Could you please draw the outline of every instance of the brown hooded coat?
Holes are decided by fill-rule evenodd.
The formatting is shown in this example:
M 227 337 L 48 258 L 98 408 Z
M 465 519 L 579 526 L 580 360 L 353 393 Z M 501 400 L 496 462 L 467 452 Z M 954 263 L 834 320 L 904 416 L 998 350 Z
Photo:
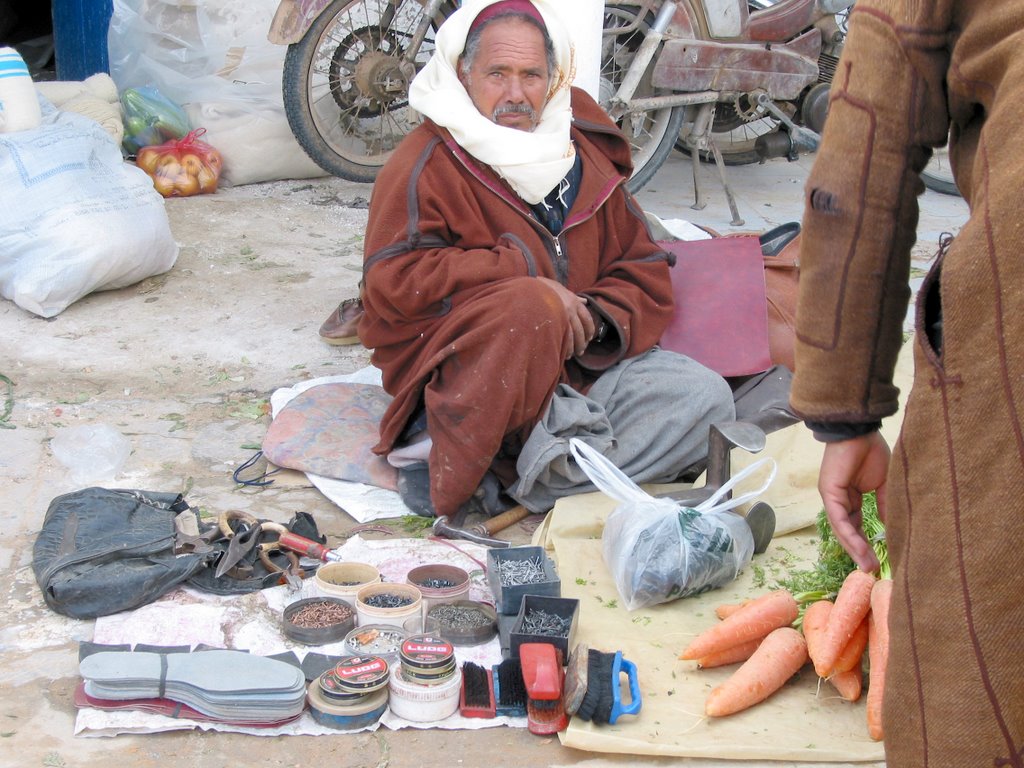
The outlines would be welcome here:
M 557 384 L 565 382 L 584 392 L 601 372 L 622 359 L 642 353 L 657 343 L 674 309 L 669 276 L 670 255 L 654 244 L 639 206 L 623 186 L 631 171 L 630 146 L 605 113 L 585 92 L 573 89 L 573 142 L 582 159 L 583 173 L 577 197 L 557 238 L 535 219 L 528 207 L 494 172 L 460 149 L 448 132 L 428 120 L 407 136 L 380 173 L 374 185 L 365 244 L 364 279 L 365 315 L 359 323 L 360 340 L 373 351 L 372 363 L 383 371 L 383 388 L 395 398 L 382 420 L 378 454 L 392 450 L 420 402 L 425 403 L 431 439 L 431 496 L 438 515 L 452 514 L 469 498 L 499 453 L 510 459 L 542 414 Z M 567 322 L 559 297 L 537 277 L 556 279 L 572 291 L 592 298 L 611 330 L 603 344 L 592 343 L 582 357 L 567 360 L 563 344 Z
M 893 414 L 898 408 L 893 376 L 909 294 L 908 278 L 927 148 L 941 145 L 951 127 L 950 157 L 958 184 L 970 207 L 969 221 L 933 267 L 918 297 L 914 340 L 915 376 L 888 479 L 887 541 L 894 572 L 890 651 L 883 714 L 888 767 L 1024 766 L 1024 417 L 1024 227 L 1020 224 L 1024 157 L 1018 142 L 1024 122 L 1024 3 L 1019 0 L 858 0 L 851 13 L 850 34 L 834 82 L 824 140 L 807 184 L 793 405 L 798 414 L 815 422 L 866 423 Z M 941 306 L 941 349 L 928 336 Z

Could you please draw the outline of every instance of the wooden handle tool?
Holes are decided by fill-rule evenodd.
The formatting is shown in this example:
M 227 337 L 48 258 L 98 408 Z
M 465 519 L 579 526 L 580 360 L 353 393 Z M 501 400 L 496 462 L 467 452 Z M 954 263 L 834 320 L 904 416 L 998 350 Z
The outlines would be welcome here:
M 491 536 L 519 522 L 527 517 L 531 514 L 525 507 L 518 505 L 483 522 L 470 527 L 473 532 L 479 533 L 484 535 Z

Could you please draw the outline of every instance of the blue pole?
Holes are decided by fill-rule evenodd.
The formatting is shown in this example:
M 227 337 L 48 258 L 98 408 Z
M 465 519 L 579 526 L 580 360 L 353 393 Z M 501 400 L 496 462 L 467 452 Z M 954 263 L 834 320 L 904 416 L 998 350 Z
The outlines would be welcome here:
M 58 80 L 83 80 L 91 75 L 109 70 L 107 36 L 112 10 L 112 0 L 53 0 L 52 13 L 56 74 Z

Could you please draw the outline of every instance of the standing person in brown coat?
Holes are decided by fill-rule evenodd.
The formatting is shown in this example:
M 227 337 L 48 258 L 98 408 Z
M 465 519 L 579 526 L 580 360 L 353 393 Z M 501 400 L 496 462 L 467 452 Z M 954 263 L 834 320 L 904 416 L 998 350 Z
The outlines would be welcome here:
M 1024 158 L 1017 141 L 1024 119 L 1024 3 L 1019 0 L 859 0 L 851 12 L 849 37 L 834 82 L 826 132 L 807 186 L 793 406 L 826 445 L 818 486 L 834 531 L 861 568 L 872 570 L 878 565 L 861 529 L 861 494 L 877 488 L 895 582 L 889 624 L 891 637 L 883 710 L 884 738 L 888 767 L 1024 766 L 1024 419 L 1024 230 L 1020 223 Z M 915 378 L 893 455 L 877 430 L 881 420 L 898 410 L 893 377 L 909 295 L 910 251 L 915 238 L 921 170 L 948 133 L 955 178 L 970 208 L 969 222 L 939 255 L 917 298 L 914 344 Z
M 574 66 L 567 34 L 549 0 L 473 0 L 462 5 L 437 31 L 435 56 L 411 83 L 410 103 L 426 120 L 405 138 L 374 183 L 365 243 L 363 315 L 358 332 L 394 399 L 383 418 L 377 451 L 399 468 L 399 490 L 408 507 L 421 515 L 454 515 L 468 505 L 492 514 L 511 503 L 505 492 L 534 510 L 549 508 L 554 497 L 594 487 L 568 459 L 568 434 L 588 439 L 638 482 L 668 480 L 704 454 L 710 422 L 734 418 L 731 391 L 723 378 L 686 357 L 655 348 L 674 310 L 669 275 L 670 255 L 653 242 L 642 212 L 623 184 L 631 172 L 630 146 L 601 108 L 585 92 L 569 87 Z M 522 461 L 523 449 L 543 419 L 539 439 Z

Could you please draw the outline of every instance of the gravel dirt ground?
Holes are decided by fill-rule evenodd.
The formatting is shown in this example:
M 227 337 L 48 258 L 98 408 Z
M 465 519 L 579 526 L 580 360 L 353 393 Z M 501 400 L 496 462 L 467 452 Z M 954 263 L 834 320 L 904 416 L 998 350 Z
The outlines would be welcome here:
M 0 372 L 13 382 L 0 435 L 2 618 L 0 634 L 0 765 L 86 768 L 173 766 L 220 768 L 227 765 L 316 767 L 521 766 L 709 765 L 707 761 L 603 755 L 574 751 L 521 729 L 495 728 L 472 732 L 410 729 L 334 737 L 257 738 L 233 734 L 190 732 L 108 738 L 75 738 L 72 693 L 78 681 L 77 644 L 92 637 L 92 623 L 59 616 L 45 607 L 30 566 L 32 546 L 50 500 L 77 487 L 48 444 L 63 427 L 104 423 L 128 437 L 133 450 L 112 487 L 184 492 L 192 505 L 206 510 L 245 509 L 261 517 L 285 522 L 299 509 L 312 513 L 330 542 L 339 543 L 356 522 L 307 482 L 281 483 L 258 489 L 237 487 L 231 475 L 261 441 L 268 423 L 267 404 L 272 391 L 312 377 L 353 372 L 368 364 L 368 352 L 360 346 L 333 347 L 321 342 L 316 329 L 340 299 L 356 294 L 370 186 L 329 178 L 305 181 L 282 181 L 223 189 L 212 195 L 165 202 L 180 253 L 174 269 L 128 288 L 89 295 L 48 321 L 0 300 Z M 800 217 L 803 181 L 811 160 L 729 169 L 747 231 L 756 231 Z M 639 196 L 641 204 L 663 218 L 683 218 L 727 232 L 736 231 L 711 169 L 703 168 L 708 206 L 694 212 L 689 161 L 675 156 Z M 923 267 L 942 231 L 956 231 L 966 216 L 964 201 L 927 192 L 917 257 Z M 502 534 L 520 544 L 528 541 L 530 531 L 521 525 Z M 6 408 L 0 387 L 0 415 Z

